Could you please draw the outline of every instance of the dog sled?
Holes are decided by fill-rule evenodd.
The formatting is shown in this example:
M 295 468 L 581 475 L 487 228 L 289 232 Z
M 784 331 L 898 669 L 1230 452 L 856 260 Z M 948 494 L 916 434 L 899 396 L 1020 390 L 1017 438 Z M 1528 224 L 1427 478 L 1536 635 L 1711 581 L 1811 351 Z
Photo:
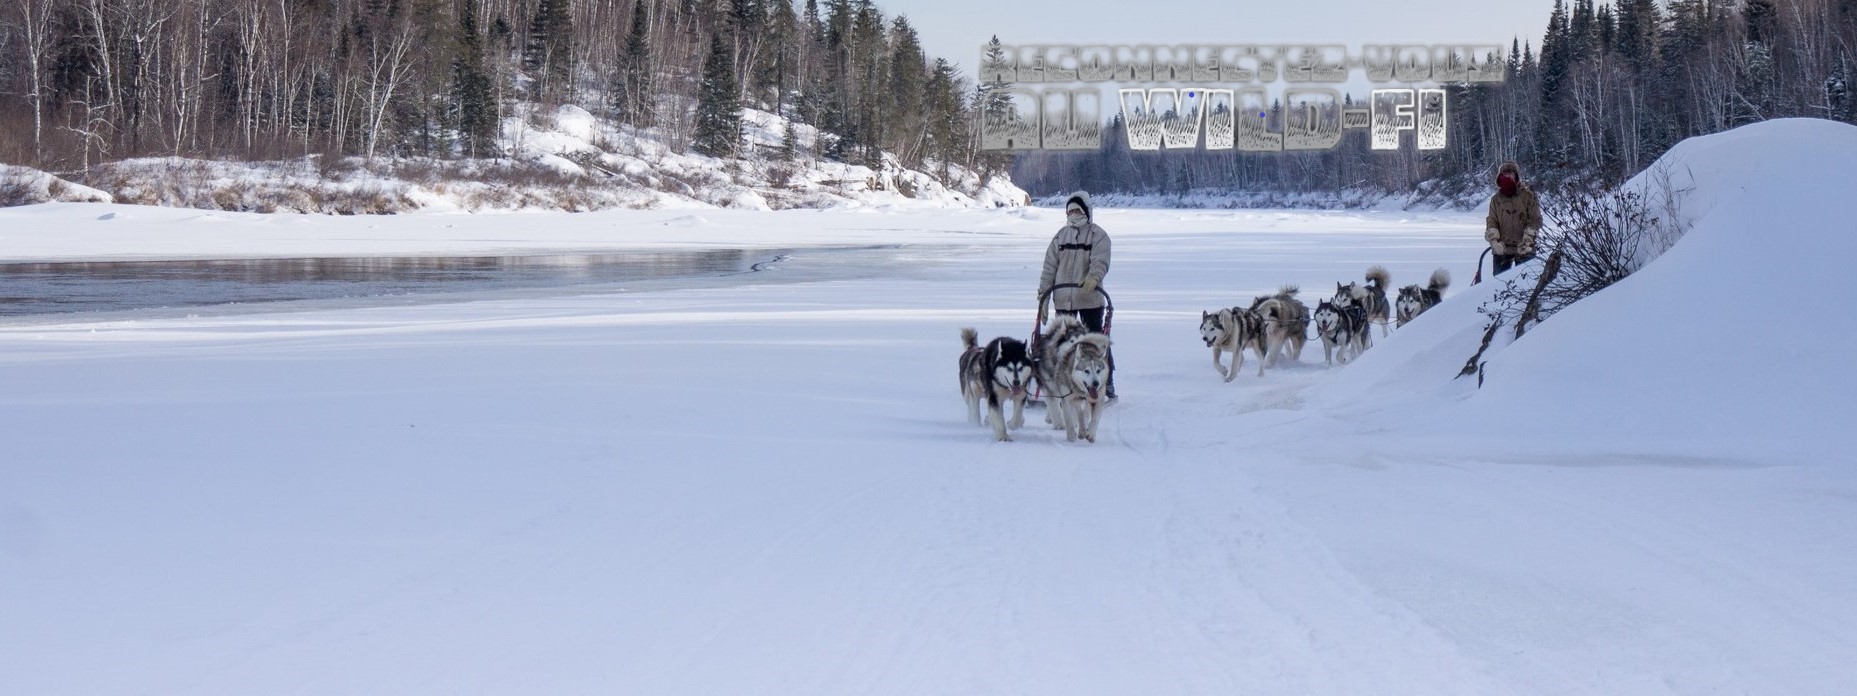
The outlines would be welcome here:
M 1055 284 L 1039 297 L 1036 317 L 1030 338 L 1027 342 L 1031 359 L 1035 364 L 1043 359 L 1040 337 L 1044 334 L 1046 316 L 1055 310 L 1048 310 L 1050 295 L 1058 289 L 1081 288 L 1081 284 L 1073 283 Z M 1104 299 L 1104 310 L 1102 331 L 1103 335 L 1110 335 L 1114 310 L 1112 297 L 1099 286 L 1095 291 Z M 1027 399 L 1028 404 L 1044 406 L 1042 384 L 1034 383 Z

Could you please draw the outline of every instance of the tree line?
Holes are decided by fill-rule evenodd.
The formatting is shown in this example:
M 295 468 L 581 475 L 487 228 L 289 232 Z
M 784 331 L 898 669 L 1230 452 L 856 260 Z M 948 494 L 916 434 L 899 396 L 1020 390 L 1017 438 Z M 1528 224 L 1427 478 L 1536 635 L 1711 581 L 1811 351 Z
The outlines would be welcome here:
M 817 147 L 822 155 L 873 166 L 887 150 L 909 167 L 951 163 L 999 172 L 1007 159 L 978 150 L 973 104 L 981 93 L 947 61 L 928 57 L 907 17 L 890 17 L 866 0 L 641 0 L 0 0 L 0 157 L 2 161 L 78 173 L 99 162 L 147 155 L 264 160 L 309 155 L 480 158 L 497 156 L 498 124 L 521 106 L 574 104 L 653 134 L 677 148 L 721 156 L 742 155 L 739 107 L 759 107 L 817 126 L 824 135 L 814 144 L 788 134 L 787 150 Z
M 1486 191 L 1496 163 L 1516 159 L 1533 182 L 1550 188 L 1565 180 L 1617 181 L 1641 171 L 1677 141 L 1765 119 L 1811 117 L 1857 122 L 1857 0 L 1618 0 L 1613 3 L 1557 0 L 1540 42 L 1512 40 L 1504 83 L 1448 84 L 1448 148 L 1420 153 L 1409 142 L 1399 152 L 1371 151 L 1365 131 L 1348 131 L 1341 145 L 1330 151 L 1298 153 L 1249 153 L 1230 151 L 1137 152 L 1129 149 L 1119 121 L 1113 121 L 1098 152 L 1021 152 L 1011 166 L 1015 183 L 1038 196 L 1080 189 L 1137 193 L 1176 193 L 1194 189 L 1299 192 L 1363 189 L 1393 192 L 1420 191 L 1448 199 Z M 1273 127 L 1281 127 L 1282 104 L 1269 115 Z

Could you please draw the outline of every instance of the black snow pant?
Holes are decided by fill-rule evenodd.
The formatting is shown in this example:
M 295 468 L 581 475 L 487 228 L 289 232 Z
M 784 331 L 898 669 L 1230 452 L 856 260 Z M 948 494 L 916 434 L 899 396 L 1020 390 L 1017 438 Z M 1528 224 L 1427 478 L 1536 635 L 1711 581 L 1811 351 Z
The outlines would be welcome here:
M 1077 317 L 1089 331 L 1103 333 L 1104 325 L 1105 309 L 1101 307 L 1077 310 L 1058 310 L 1059 312 Z M 1115 381 L 1115 363 L 1113 355 L 1113 347 L 1105 355 L 1110 370 L 1106 388 L 1107 396 L 1112 399 L 1116 398 Z
M 1533 259 L 1535 255 L 1505 254 L 1492 253 L 1492 275 L 1501 274 L 1516 265 Z

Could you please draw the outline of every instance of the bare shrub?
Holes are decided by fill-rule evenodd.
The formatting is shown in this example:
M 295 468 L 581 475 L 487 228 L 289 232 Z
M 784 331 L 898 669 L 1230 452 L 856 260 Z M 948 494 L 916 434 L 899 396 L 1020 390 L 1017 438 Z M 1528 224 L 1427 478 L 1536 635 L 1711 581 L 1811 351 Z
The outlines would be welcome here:
M 569 212 L 585 212 L 597 209 L 598 205 L 585 190 L 578 188 L 569 188 L 559 191 L 556 198 L 558 207 Z
M 780 189 L 789 189 L 796 174 L 792 167 L 783 164 L 771 167 L 767 170 L 766 177 L 768 182 L 772 187 Z
M 347 178 L 359 169 L 360 163 L 358 159 L 345 157 L 335 151 L 331 151 L 315 156 L 318 175 L 320 179 L 340 181 Z
M 0 167 L 0 207 L 27 205 L 38 202 L 34 182 L 34 178 L 21 171 Z
M 1686 165 L 1680 173 L 1672 163 L 1660 162 L 1645 172 L 1649 185 L 1646 203 L 1660 216 L 1656 228 L 1647 240 L 1650 246 L 1643 250 L 1648 257 L 1646 261 L 1660 255 L 1676 243 L 1687 231 L 1693 222 L 1683 211 L 1683 203 L 1695 188 L 1693 172 Z
M 1634 273 L 1654 256 L 1647 250 L 1654 246 L 1661 230 L 1658 217 L 1644 197 L 1634 192 L 1621 190 L 1606 192 L 1590 188 L 1569 191 L 1551 200 L 1542 213 L 1548 222 L 1538 243 L 1542 251 L 1563 256 L 1564 272 L 1547 287 L 1545 300 L 1564 306 L 1604 289 Z
M 1567 183 L 1542 206 L 1546 225 L 1537 241 L 1538 253 L 1546 255 L 1547 263 L 1523 265 L 1495 280 L 1503 285 L 1478 310 L 1489 319 L 1481 347 L 1467 362 L 1460 376 L 1475 374 L 1482 383 L 1482 356 L 1500 327 L 1511 326 L 1517 339 L 1532 325 L 1541 323 L 1561 310 L 1630 276 L 1670 247 L 1687 229 L 1689 222 L 1680 215 L 1681 200 L 1688 189 L 1671 187 L 1667 175 L 1661 183 L 1654 180 L 1649 195 L 1587 183 Z
M 240 185 L 232 185 L 212 191 L 210 195 L 214 208 L 227 211 L 246 211 L 248 207 L 245 201 L 248 191 L 248 186 Z
M 399 160 L 386 167 L 386 172 L 392 176 L 407 181 L 431 185 L 456 174 L 446 170 L 454 168 L 434 160 L 419 158 Z
M 653 183 L 657 189 L 664 192 L 694 198 L 698 197 L 698 188 L 676 174 L 665 172 L 659 172 L 657 181 Z
M 359 213 L 375 215 L 395 214 L 416 206 L 397 191 L 389 191 L 381 187 L 371 185 L 355 191 Z

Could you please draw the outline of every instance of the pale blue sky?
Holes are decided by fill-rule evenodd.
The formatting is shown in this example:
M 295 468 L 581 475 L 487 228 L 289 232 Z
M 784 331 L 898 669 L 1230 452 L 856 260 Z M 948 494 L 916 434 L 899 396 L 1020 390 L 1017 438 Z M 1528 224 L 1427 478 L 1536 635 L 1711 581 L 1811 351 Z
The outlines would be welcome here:
M 1024 45 L 1056 43 L 1126 45 L 1161 43 L 1273 44 L 1311 42 L 1344 44 L 1356 55 L 1360 45 L 1374 43 L 1499 43 L 1506 47 L 1515 35 L 1538 46 L 1554 0 L 1277 0 L 1273 2 L 1209 2 L 1202 0 L 1159 0 L 1143 2 L 1088 0 L 878 0 L 886 15 L 906 14 L 918 30 L 928 53 L 954 61 L 971 80 L 981 45 L 996 33 L 1004 43 Z

